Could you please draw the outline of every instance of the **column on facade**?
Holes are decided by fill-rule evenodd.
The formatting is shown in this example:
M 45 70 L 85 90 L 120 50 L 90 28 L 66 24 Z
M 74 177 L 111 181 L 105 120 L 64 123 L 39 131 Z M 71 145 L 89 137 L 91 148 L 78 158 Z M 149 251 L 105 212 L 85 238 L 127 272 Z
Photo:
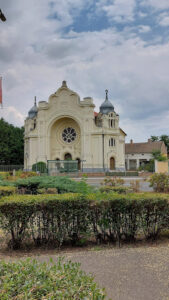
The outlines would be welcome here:
M 138 169 L 140 165 L 139 163 L 139 159 L 136 159 L 136 168 Z

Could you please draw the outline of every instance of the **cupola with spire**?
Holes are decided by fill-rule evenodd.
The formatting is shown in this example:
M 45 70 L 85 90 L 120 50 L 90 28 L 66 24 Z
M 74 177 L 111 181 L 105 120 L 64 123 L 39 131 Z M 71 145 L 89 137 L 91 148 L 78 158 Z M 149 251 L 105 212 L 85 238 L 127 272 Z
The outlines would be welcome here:
M 110 101 L 108 99 L 108 90 L 105 90 L 106 94 L 105 101 L 101 104 L 100 109 L 100 113 L 105 114 L 107 114 L 114 111 L 114 107 Z
M 34 106 L 29 110 L 28 114 L 28 118 L 32 119 L 37 116 L 38 109 L 36 101 L 36 97 L 35 95 L 34 102 Z

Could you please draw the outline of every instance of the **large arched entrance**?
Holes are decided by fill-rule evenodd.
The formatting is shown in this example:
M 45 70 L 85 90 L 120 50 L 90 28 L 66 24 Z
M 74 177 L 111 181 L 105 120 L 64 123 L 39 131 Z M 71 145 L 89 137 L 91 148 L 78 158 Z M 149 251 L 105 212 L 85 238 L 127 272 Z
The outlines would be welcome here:
M 66 153 L 64 156 L 64 160 L 72 160 L 72 155 L 70 153 Z
M 116 158 L 112 157 L 110 159 L 110 170 L 115 170 L 115 159 Z
M 56 157 L 58 157 L 62 160 L 74 160 L 76 156 L 77 157 L 81 157 L 81 132 L 80 127 L 76 120 L 72 118 L 68 117 L 61 117 L 61 118 L 55 121 L 52 126 L 50 130 L 50 160 L 55 160 Z

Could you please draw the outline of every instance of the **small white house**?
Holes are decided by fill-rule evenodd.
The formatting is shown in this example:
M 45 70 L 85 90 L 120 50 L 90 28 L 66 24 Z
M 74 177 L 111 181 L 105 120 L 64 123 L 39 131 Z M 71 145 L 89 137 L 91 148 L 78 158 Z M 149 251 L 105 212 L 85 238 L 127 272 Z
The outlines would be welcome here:
M 130 141 L 130 143 L 126 143 L 125 146 L 125 165 L 127 170 L 137 170 L 140 166 L 144 165 L 150 161 L 153 157 L 152 152 L 155 150 L 159 150 L 161 153 L 162 154 L 167 156 L 167 149 L 163 141 L 156 141 L 152 142 L 149 138 L 148 142 L 140 143 L 133 143 L 133 140 Z

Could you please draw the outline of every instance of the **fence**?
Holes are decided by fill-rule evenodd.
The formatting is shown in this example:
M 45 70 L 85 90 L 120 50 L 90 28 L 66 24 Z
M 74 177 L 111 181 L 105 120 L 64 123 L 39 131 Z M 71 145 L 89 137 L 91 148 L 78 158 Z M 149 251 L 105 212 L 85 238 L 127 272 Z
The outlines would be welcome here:
M 48 160 L 47 163 L 48 175 L 55 175 L 68 174 L 78 174 L 78 161 L 70 160 Z
M 24 168 L 24 166 L 22 165 L 0 165 L 0 172 L 9 172 L 15 170 L 23 170 Z

